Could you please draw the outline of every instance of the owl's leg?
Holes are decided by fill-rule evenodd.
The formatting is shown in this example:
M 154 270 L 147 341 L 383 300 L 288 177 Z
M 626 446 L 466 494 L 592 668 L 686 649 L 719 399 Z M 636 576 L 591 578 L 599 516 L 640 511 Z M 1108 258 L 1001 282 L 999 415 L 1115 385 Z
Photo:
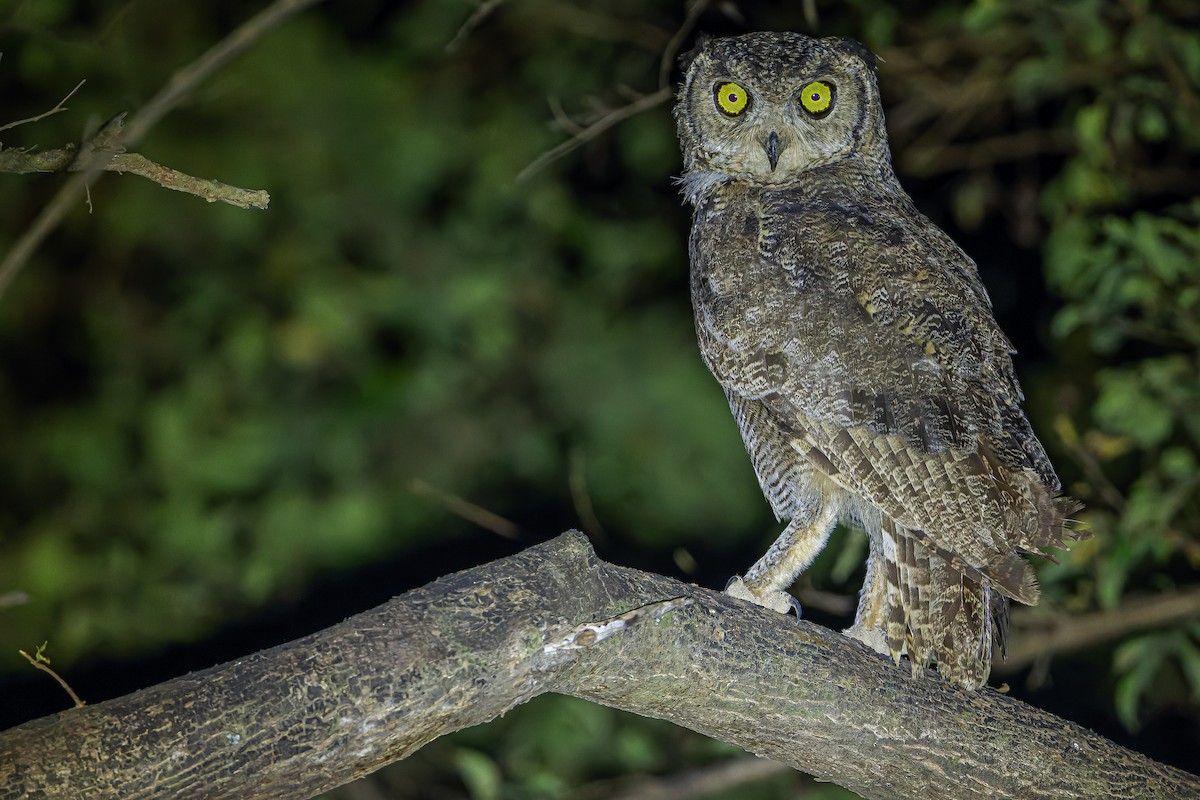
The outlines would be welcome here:
M 827 503 L 812 513 L 793 518 L 766 554 L 749 569 L 744 576 L 734 576 L 726 586 L 725 593 L 785 614 L 792 609 L 800 616 L 801 610 L 798 601 L 786 590 L 811 563 L 824 547 L 837 520 L 837 510 L 833 504 Z
M 889 582 L 887 573 L 890 563 L 884 551 L 883 533 L 878 522 L 865 525 L 868 537 L 869 551 L 866 567 L 866 577 L 861 591 L 854 624 L 843 631 L 845 635 L 856 639 L 882 655 L 896 657 L 889 645 L 887 631 L 891 609 L 896 606 L 896 597 L 889 597 L 889 591 L 894 592 L 894 582 Z

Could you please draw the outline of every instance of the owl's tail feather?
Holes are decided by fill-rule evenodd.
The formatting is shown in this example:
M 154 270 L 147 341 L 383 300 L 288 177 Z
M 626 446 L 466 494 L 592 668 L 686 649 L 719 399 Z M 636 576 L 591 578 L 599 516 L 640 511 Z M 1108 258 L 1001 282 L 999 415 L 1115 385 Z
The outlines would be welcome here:
M 981 474 L 985 474 L 990 480 L 991 491 L 989 498 L 998 507 L 1006 510 L 1010 533 L 1002 538 L 1005 543 L 1016 549 L 1054 560 L 1054 550 L 1065 549 L 1070 541 L 1087 538 L 1091 535 L 1087 526 L 1072 518 L 1084 505 L 1071 497 L 1062 495 L 1058 478 L 1051 473 L 1047 476 L 1040 475 L 1034 468 L 1014 469 L 1005 465 L 985 443 L 980 442 L 977 456 Z
M 1055 560 L 1053 551 L 1065 548 L 1067 541 L 1090 537 L 1090 530 L 1069 517 L 1083 507 L 1073 498 L 1059 495 L 1044 486 L 1027 484 L 1023 487 L 1029 513 L 1000 523 L 978 539 L 992 541 L 994 546 L 975 553 L 976 558 L 969 560 L 966 554 L 954 552 L 938 545 L 937 540 L 920 531 L 915 531 L 925 544 L 951 566 L 978 585 L 984 586 L 1027 605 L 1035 605 L 1041 595 L 1034 568 L 1021 554 L 1028 553 Z M 1007 484 L 1008 497 L 1016 497 L 1017 489 Z M 941 540 L 955 538 L 942 535 Z
M 881 524 L 881 532 L 886 541 L 884 548 L 888 564 L 887 575 L 889 583 L 886 595 L 887 607 L 887 643 L 893 659 L 898 664 L 903 654 L 907 653 L 915 673 L 929 664 L 932 654 L 928 649 L 930 590 L 929 551 L 912 532 L 905 530 L 885 517 Z
M 1090 537 L 1090 531 L 1070 516 L 1082 509 L 1082 504 L 1073 498 L 1061 495 L 1039 484 L 1028 484 L 1023 488 L 1034 512 L 1027 515 L 1017 537 L 1011 544 L 1015 552 L 1007 553 L 992 563 L 984 565 L 975 572 L 967 571 L 968 576 L 982 586 L 991 586 L 1011 598 L 1028 605 L 1036 604 L 1041 594 L 1033 568 L 1019 553 L 1031 553 L 1057 562 L 1054 551 L 1064 549 L 1069 541 Z
M 989 676 L 994 651 L 1005 649 L 1008 621 L 1008 599 L 984 578 L 978 580 L 965 574 L 936 550 L 923 544 L 921 532 L 904 530 L 885 520 L 882 533 L 889 541 L 885 548 L 889 562 L 887 571 L 888 585 L 887 641 L 894 659 L 898 661 L 901 653 L 906 653 L 915 672 L 933 663 L 945 680 L 973 689 L 985 684 Z
M 985 684 L 989 676 L 994 652 L 999 648 L 1003 654 L 1006 645 L 1008 618 L 1008 599 L 986 582 L 978 582 L 956 571 L 948 564 L 935 556 L 932 570 L 939 600 L 933 612 L 941 636 L 934 647 L 938 671 L 951 681 L 974 689 Z
M 1038 602 L 1040 590 L 1034 569 L 1018 552 L 1001 552 L 989 563 L 980 566 L 970 563 L 962 556 L 938 546 L 921 530 L 913 530 L 910 534 L 921 539 L 931 553 L 951 569 L 977 585 L 990 587 L 994 593 L 999 593 L 1028 605 L 1034 605 Z

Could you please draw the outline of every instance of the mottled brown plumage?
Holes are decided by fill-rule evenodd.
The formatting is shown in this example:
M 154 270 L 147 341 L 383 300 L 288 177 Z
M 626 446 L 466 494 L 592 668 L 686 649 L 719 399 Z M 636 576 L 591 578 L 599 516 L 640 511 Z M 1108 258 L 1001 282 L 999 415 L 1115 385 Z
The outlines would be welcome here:
M 933 661 L 947 679 L 974 688 L 987 681 L 994 646 L 1004 644 L 1009 598 L 1033 604 L 1039 596 L 1034 573 L 1021 553 L 1046 553 L 1077 536 L 1066 519 L 1079 505 L 1060 494 L 1060 483 L 1019 405 L 1022 398 L 1011 363 L 1012 346 L 994 321 L 988 297 L 972 259 L 916 209 L 892 172 L 872 54 L 856 42 L 780 33 L 704 40 L 690 56 L 676 108 L 685 169 L 681 184 L 695 211 L 690 245 L 693 301 L 702 356 L 726 393 L 763 489 L 778 518 L 791 521 L 768 553 L 729 587 L 730 593 L 784 612 L 793 601 L 784 591 L 819 552 L 839 518 L 862 525 L 868 532 L 871 556 L 854 626 L 846 632 L 898 661 L 906 653 L 915 670 Z

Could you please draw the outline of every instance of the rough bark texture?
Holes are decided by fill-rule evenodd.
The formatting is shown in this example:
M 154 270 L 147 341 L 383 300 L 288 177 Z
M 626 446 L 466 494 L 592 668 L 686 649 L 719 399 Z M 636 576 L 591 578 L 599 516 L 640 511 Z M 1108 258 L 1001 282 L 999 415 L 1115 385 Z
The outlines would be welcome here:
M 1089 731 L 991 691 L 967 692 L 928 677 L 917 680 L 844 636 L 676 581 L 600 562 L 582 535 L 570 533 L 506 559 L 440 579 L 318 634 L 104 703 L 64 712 L 0 733 L 0 798 L 303 798 L 332 788 L 406 756 L 440 735 L 484 722 L 544 691 L 560 692 L 678 723 L 850 788 L 868 798 L 918 797 L 961 798 L 1200 797 L 1200 779 L 1128 751 Z

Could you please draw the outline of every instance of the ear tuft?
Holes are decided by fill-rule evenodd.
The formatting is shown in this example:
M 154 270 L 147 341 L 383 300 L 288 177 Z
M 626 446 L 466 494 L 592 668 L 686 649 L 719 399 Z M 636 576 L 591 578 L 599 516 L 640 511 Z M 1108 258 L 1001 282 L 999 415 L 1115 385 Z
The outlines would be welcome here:
M 702 32 L 697 34 L 694 46 L 689 50 L 681 54 L 678 58 L 678 64 L 681 71 L 686 75 L 695 59 L 702 50 L 707 42 L 711 37 L 707 34 Z
M 862 60 L 873 72 L 876 68 L 877 60 L 877 55 L 860 42 L 854 39 L 844 38 L 839 41 L 837 45 L 837 49 L 856 56 Z

